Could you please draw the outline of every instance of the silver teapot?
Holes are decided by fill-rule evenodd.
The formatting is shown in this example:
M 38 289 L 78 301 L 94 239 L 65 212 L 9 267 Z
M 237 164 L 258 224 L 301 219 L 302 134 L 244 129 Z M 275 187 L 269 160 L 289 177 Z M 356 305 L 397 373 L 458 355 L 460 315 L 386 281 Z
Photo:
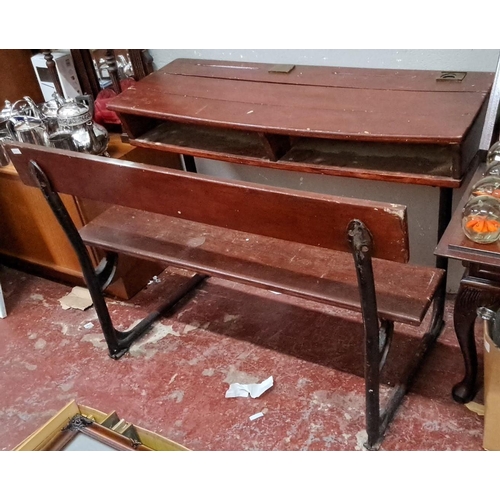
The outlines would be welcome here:
M 2 144 L 12 138 L 9 130 L 7 127 L 7 123 L 14 114 L 11 102 L 6 99 L 4 108 L 0 112 L 0 168 L 9 164 L 10 160 L 4 147 Z
M 105 155 L 109 141 L 109 135 L 106 129 L 100 125 L 93 122 L 93 99 L 88 95 L 65 99 L 54 92 L 53 99 L 37 105 L 28 95 L 11 105 L 7 100 L 1 115 L 7 134 L 13 139 L 18 141 L 99 155 Z
M 93 122 L 93 100 L 88 96 L 78 96 L 78 98 L 66 99 L 59 107 L 57 111 L 57 124 L 59 132 L 69 133 L 78 151 L 98 155 L 105 154 L 109 141 L 109 135 L 106 129 L 102 126 Z
M 31 98 L 27 95 L 10 106 L 9 101 L 4 101 L 6 105 L 3 112 L 7 111 L 11 115 L 6 123 L 6 128 L 11 138 L 17 141 L 46 146 L 50 146 L 49 137 L 49 133 L 46 127 L 43 114 Z
M 15 113 L 12 105 L 10 101 L 6 100 L 5 99 L 4 107 L 0 112 L 0 130 L 6 130 L 7 124 L 7 123 L 11 117 L 15 115 Z
M 51 134 L 57 133 L 59 129 L 57 118 L 57 113 L 59 109 L 65 101 L 55 92 L 53 95 L 53 99 L 42 103 L 38 107 L 38 108 L 43 117 L 48 133 Z

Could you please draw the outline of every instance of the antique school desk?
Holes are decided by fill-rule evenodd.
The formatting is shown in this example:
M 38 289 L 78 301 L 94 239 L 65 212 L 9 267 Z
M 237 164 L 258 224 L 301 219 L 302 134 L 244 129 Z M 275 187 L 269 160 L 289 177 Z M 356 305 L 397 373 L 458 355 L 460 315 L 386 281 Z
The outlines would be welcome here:
M 183 154 L 186 170 L 196 172 L 195 157 L 247 165 L 299 172 L 438 187 L 440 192 L 437 239 L 441 237 L 450 220 L 453 189 L 461 186 L 468 172 L 477 165 L 477 152 L 493 80 L 493 73 L 342 68 L 186 59 L 178 59 L 141 80 L 111 101 L 108 107 L 119 115 L 130 143 L 135 146 Z M 446 268 L 448 254 L 438 254 L 436 266 Z M 444 307 L 445 286 L 441 306 Z
M 183 154 L 187 171 L 195 170 L 194 157 L 282 170 L 439 187 L 440 191 L 440 233 L 449 221 L 452 190 L 460 186 L 476 155 L 487 105 L 487 98 L 493 82 L 493 73 L 342 68 L 185 59 L 177 59 L 143 79 L 111 101 L 108 107 L 118 114 L 131 145 Z

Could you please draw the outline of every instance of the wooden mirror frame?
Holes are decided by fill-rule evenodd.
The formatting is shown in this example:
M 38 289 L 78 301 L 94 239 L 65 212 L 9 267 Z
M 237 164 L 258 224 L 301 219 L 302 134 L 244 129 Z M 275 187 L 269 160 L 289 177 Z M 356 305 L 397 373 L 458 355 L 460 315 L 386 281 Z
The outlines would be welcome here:
M 89 49 L 70 49 L 75 66 L 75 70 L 79 79 L 83 94 L 90 94 L 95 98 L 101 89 L 92 59 L 92 55 Z M 128 49 L 128 52 L 134 73 L 134 79 L 140 80 L 154 71 L 152 58 L 147 49 Z M 121 89 L 115 55 L 113 49 L 106 49 L 106 61 L 108 65 L 113 89 L 117 94 L 121 93 Z
M 101 89 L 99 82 L 93 63 L 90 49 L 70 49 L 77 75 L 83 94 L 89 94 L 96 98 Z M 134 78 L 138 81 L 154 71 L 153 60 L 147 49 L 128 49 L 128 52 L 134 73 Z M 112 88 L 117 94 L 121 92 L 120 82 L 118 75 L 118 69 L 113 49 L 106 49 L 106 61 L 109 67 L 109 71 L 112 82 Z M 47 67 L 51 73 L 57 92 L 62 95 L 62 91 L 50 48 L 42 51 L 47 62 Z

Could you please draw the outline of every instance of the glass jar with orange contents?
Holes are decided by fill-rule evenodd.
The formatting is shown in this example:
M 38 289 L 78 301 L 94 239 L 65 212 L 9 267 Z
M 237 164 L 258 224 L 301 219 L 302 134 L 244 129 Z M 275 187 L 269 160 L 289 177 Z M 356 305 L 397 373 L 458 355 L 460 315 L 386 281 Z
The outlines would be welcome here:
M 499 200 L 500 200 L 500 176 L 490 175 L 479 180 L 472 188 L 470 194 L 471 198 L 479 196 L 490 196 Z
M 462 212 L 462 228 L 465 235 L 471 240 L 477 243 L 484 244 L 489 244 L 497 241 L 500 236 L 500 201 L 492 196 L 474 196 L 469 199 Z

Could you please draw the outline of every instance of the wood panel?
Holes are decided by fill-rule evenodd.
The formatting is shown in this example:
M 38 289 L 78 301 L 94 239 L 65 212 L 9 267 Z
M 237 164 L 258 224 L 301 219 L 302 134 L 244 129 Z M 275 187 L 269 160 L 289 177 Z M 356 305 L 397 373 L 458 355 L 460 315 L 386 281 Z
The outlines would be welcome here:
M 374 253 L 377 257 L 404 262 L 408 260 L 408 242 L 406 210 L 404 206 L 316 194 L 286 189 L 273 188 L 245 182 L 223 181 L 203 175 L 192 174 L 136 163 L 61 151 L 25 144 L 17 143 L 6 146 L 22 181 L 29 185 L 35 185 L 29 171 L 29 161 L 34 160 L 46 173 L 56 191 L 74 196 L 177 217 L 194 221 L 330 249 L 349 251 L 345 232 L 350 220 L 360 219 L 368 226 L 377 242 Z
M 42 195 L 38 189 L 24 185 L 17 175 L 8 174 L 5 170 L 0 170 L 0 252 L 14 259 L 26 261 L 35 267 L 42 267 L 50 262 L 55 271 L 61 274 L 67 274 L 75 278 L 81 277 L 78 260 L 65 235 L 61 229 Z M 80 215 L 72 196 L 64 196 L 63 199 L 70 214 L 77 225 L 81 228 Z
M 471 161 L 470 151 L 461 150 L 455 145 L 441 145 L 389 144 L 385 143 L 365 142 L 330 141 L 325 139 L 298 139 L 287 145 L 289 149 L 281 152 L 281 156 L 272 158 L 266 144 L 258 134 L 238 130 L 224 129 L 165 121 L 135 139 L 130 139 L 130 144 L 146 149 L 169 152 L 246 165 L 291 171 L 424 185 L 455 188 L 461 185 L 463 173 L 466 169 L 465 160 Z M 287 136 L 273 136 L 287 144 Z M 131 125 L 130 114 L 125 123 Z
M 359 294 L 353 257 L 349 254 L 227 229 L 121 207 L 113 207 L 83 227 L 80 233 L 86 243 L 132 255 L 139 256 L 197 272 L 203 273 L 330 304 L 341 306 L 360 311 Z M 374 268 L 378 307 L 381 316 L 397 321 L 419 325 L 425 315 L 438 284 L 444 275 L 444 271 L 375 259 Z M 395 293 L 395 290 L 406 290 L 405 294 Z
M 189 59 L 179 58 L 162 68 L 158 70 L 158 74 L 164 73 L 178 75 L 265 82 L 274 83 L 285 83 L 289 85 L 312 85 L 317 86 L 416 91 L 449 92 L 466 92 L 481 93 L 487 90 L 491 84 L 493 77 L 493 73 L 479 72 L 468 72 L 466 76 L 462 81 L 445 80 L 437 80 L 441 75 L 442 71 L 437 71 L 378 69 L 299 65 L 295 65 L 291 72 L 281 73 L 273 70 L 276 65 L 268 63 Z
M 176 73 L 172 74 L 169 66 L 150 75 L 112 100 L 108 108 L 118 112 L 206 125 L 255 131 L 344 140 L 380 141 L 443 144 L 460 144 L 472 125 L 489 92 L 493 79 L 492 75 L 467 75 L 471 80 L 476 78 L 477 86 L 474 91 L 457 91 L 460 82 L 441 82 L 443 86 L 436 92 L 436 72 L 417 71 L 420 80 L 428 82 L 430 91 L 416 90 L 409 84 L 396 89 L 385 88 L 380 85 L 364 87 L 366 81 L 380 72 L 368 69 L 351 73 L 349 83 L 335 84 L 335 68 L 321 69 L 306 66 L 294 69 L 290 75 L 302 72 L 307 83 L 298 78 L 294 85 L 288 82 L 289 75 L 271 76 L 226 62 L 219 63 L 231 76 L 216 74 L 194 76 Z M 400 82 L 399 72 L 385 70 L 383 82 L 392 79 Z M 192 68 L 201 68 L 203 63 L 193 59 Z M 331 84 L 324 83 L 328 76 L 333 80 Z M 352 79 L 360 78 L 357 84 Z
M 35 102 L 43 102 L 43 96 L 34 71 L 31 61 L 32 51 L 27 49 L 0 49 L 0 71 L 2 76 L 0 79 L 0 101 L 2 109 L 5 99 L 10 100 L 12 103 L 27 95 L 31 97 Z

